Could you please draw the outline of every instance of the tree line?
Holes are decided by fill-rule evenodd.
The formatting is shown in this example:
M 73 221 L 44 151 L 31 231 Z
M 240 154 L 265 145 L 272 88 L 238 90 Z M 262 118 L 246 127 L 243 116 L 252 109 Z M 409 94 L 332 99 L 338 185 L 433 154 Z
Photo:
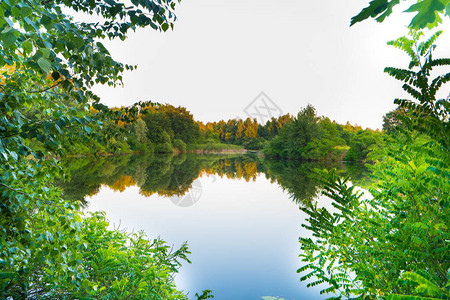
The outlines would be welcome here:
M 193 115 L 185 107 L 175 107 L 169 104 L 156 104 L 147 102 L 135 117 L 122 121 L 127 115 L 125 108 L 111 108 L 122 117 L 114 120 L 109 115 L 105 115 L 91 106 L 89 113 L 90 117 L 99 121 L 89 126 L 90 134 L 63 138 L 62 149 L 70 156 L 107 153 L 165 153 L 194 152 L 198 149 L 211 149 L 211 151 L 220 151 L 225 149 L 262 151 L 268 158 L 307 161 L 340 161 L 369 162 L 374 160 L 376 150 L 383 146 L 383 133 L 394 131 L 398 124 L 385 124 L 382 131 L 363 128 L 348 122 L 344 125 L 318 115 L 314 107 L 309 105 L 303 109 L 294 117 L 288 114 L 270 120 L 263 124 L 259 124 L 256 119 L 234 119 L 203 123 L 194 119 Z M 33 148 L 43 148 L 43 144 L 38 140 L 34 140 Z M 385 118 L 394 118 L 391 111 Z

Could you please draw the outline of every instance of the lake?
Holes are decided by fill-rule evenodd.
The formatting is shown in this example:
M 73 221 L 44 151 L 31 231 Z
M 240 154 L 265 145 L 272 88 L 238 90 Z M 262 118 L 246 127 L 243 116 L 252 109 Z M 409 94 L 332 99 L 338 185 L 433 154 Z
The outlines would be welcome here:
M 317 201 L 326 206 L 330 200 L 320 194 L 320 186 L 316 179 L 314 170 L 334 167 L 344 174 L 349 174 L 354 182 L 366 184 L 366 170 L 360 166 L 342 164 L 331 166 L 321 164 L 278 161 L 269 161 L 255 155 L 184 155 L 121 156 L 98 158 L 87 158 L 64 161 L 64 167 L 70 175 L 69 181 L 57 180 L 56 184 L 63 189 L 67 199 L 78 200 L 84 199 L 87 211 L 105 211 L 112 226 L 122 228 L 130 232 L 143 230 L 151 239 L 159 237 L 176 248 L 186 241 L 189 245 L 191 265 L 185 262 L 176 277 L 177 286 L 193 299 L 195 294 L 207 289 L 212 290 L 216 299 L 325 299 L 319 292 L 321 287 L 307 288 L 307 282 L 301 282 L 296 270 L 303 264 L 298 257 L 300 251 L 299 236 L 306 237 L 311 234 L 301 226 L 305 221 L 306 215 L 298 208 L 306 201 Z

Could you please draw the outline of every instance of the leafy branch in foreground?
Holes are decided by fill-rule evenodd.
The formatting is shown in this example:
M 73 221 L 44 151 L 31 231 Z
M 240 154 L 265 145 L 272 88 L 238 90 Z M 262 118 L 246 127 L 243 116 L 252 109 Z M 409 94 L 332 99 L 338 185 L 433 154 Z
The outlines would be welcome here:
M 327 206 L 319 207 L 317 202 L 302 208 L 308 216 L 306 227 L 313 235 L 309 238 L 300 238 L 302 252 L 300 256 L 305 264 L 298 272 L 308 272 L 301 279 L 310 281 L 309 286 L 324 285 L 322 292 L 334 294 L 333 299 L 349 298 L 360 299 L 449 299 L 450 285 L 449 275 L 450 271 L 450 179 L 449 131 L 449 105 L 447 99 L 435 99 L 439 88 L 449 81 L 448 73 L 430 80 L 431 70 L 437 66 L 447 66 L 450 61 L 446 59 L 432 59 L 432 52 L 438 32 L 426 41 L 419 44 L 420 33 L 415 33 L 410 39 L 405 37 L 389 43 L 406 52 L 412 59 L 408 69 L 385 68 L 388 74 L 404 82 L 403 87 L 415 100 L 396 100 L 403 113 L 398 115 L 402 120 L 402 126 L 397 133 L 387 137 L 384 149 L 384 158 L 372 167 L 377 182 L 370 191 L 371 197 L 362 196 L 346 179 L 339 178 L 332 172 L 323 176 L 324 194 L 331 199 L 332 209 Z
M 119 0 L 93 1 L 71 1 L 5 0 L 0 2 L 0 238 L 0 298 L 27 299 L 113 299 L 186 299 L 184 295 L 176 289 L 173 278 L 182 260 L 187 260 L 188 251 L 186 245 L 172 252 L 164 242 L 158 240 L 150 241 L 144 234 L 131 235 L 115 230 L 110 230 L 103 214 L 86 215 L 82 213 L 80 203 L 65 201 L 58 189 L 53 186 L 53 180 L 62 173 L 56 157 L 63 154 L 62 142 L 83 136 L 90 137 L 93 126 L 102 125 L 97 116 L 88 115 L 90 105 L 96 106 L 100 116 L 104 111 L 121 120 L 135 116 L 146 103 L 142 102 L 118 113 L 109 111 L 91 90 L 94 84 L 106 84 L 113 86 L 122 84 L 122 71 L 136 68 L 114 60 L 101 41 L 106 38 L 124 40 L 130 31 L 142 26 L 164 31 L 174 26 L 176 0 L 133 0 L 126 5 Z M 100 17 L 99 23 L 79 22 L 65 12 L 71 10 L 79 11 Z
M 414 33 L 411 38 L 402 37 L 394 41 L 387 42 L 388 44 L 400 49 L 409 55 L 411 59 L 408 69 L 401 69 L 389 67 L 385 68 L 385 72 L 396 79 L 404 82 L 402 87 L 414 100 L 404 99 L 395 99 L 394 103 L 400 107 L 411 112 L 412 116 L 408 119 L 402 118 L 409 124 L 412 129 L 429 134 L 435 140 L 442 144 L 445 149 L 450 148 L 450 126 L 449 121 L 450 103 L 448 98 L 437 99 L 437 93 L 441 87 L 450 81 L 450 72 L 445 73 L 432 79 L 429 78 L 434 68 L 450 66 L 450 58 L 433 59 L 432 53 L 436 46 L 433 44 L 443 31 L 438 31 L 427 40 L 419 43 L 418 41 L 423 34 L 420 32 Z M 414 71 L 415 67 L 419 70 Z
M 415 30 L 435 27 L 442 22 L 442 15 L 446 16 L 450 16 L 450 0 L 418 0 L 420 1 L 402 0 L 412 4 L 405 12 L 415 13 L 415 15 L 412 19 L 408 27 Z M 371 0 L 369 6 L 365 8 L 358 14 L 351 19 L 350 26 L 369 18 L 373 18 L 378 22 L 383 22 L 386 18 L 392 14 L 394 7 L 400 4 L 400 0 Z

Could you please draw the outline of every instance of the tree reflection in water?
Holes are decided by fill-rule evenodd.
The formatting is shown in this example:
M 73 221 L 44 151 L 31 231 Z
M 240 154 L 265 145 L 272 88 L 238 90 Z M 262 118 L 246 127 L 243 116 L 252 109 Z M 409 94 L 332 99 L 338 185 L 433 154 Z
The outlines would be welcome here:
M 317 163 L 303 163 L 294 161 L 276 160 L 267 160 L 255 155 L 206 155 L 182 154 L 180 155 L 146 155 L 112 156 L 96 158 L 71 159 L 63 161 L 63 166 L 69 175 L 67 179 L 61 178 L 55 180 L 55 184 L 63 189 L 66 199 L 73 200 L 83 200 L 87 196 L 92 196 L 98 193 L 101 186 L 105 185 L 115 191 L 122 192 L 128 187 L 137 186 L 141 195 L 148 197 L 154 194 L 170 198 L 183 196 L 191 189 L 194 181 L 204 175 L 211 175 L 223 178 L 254 181 L 259 174 L 264 174 L 267 179 L 279 185 L 290 194 L 293 200 L 300 204 L 304 202 L 310 203 L 319 195 L 321 188 L 321 183 L 318 179 L 316 170 L 336 168 L 341 174 L 348 174 L 357 185 L 367 185 L 367 169 L 359 165 L 345 165 L 341 164 L 329 165 Z

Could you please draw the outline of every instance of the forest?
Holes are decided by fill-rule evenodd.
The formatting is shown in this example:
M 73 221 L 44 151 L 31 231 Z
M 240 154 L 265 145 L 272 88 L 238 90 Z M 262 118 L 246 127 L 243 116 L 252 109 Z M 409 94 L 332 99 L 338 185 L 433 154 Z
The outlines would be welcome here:
M 265 164 L 233 162 L 236 170 L 225 170 L 231 162 L 208 162 L 211 173 L 251 179 L 263 167 L 274 180 L 280 180 L 293 197 L 298 197 L 299 208 L 308 216 L 305 224 L 298 224 L 311 233 L 311 237 L 299 237 L 298 252 L 303 263 L 298 268 L 299 278 L 310 286 L 324 286 L 320 294 L 327 294 L 333 299 L 450 299 L 450 117 L 450 103 L 445 91 L 450 78 L 450 59 L 433 57 L 441 34 L 442 20 L 450 15 L 450 1 L 438 0 L 401 1 L 410 4 L 407 12 L 411 13 L 410 34 L 387 43 L 410 59 L 409 66 L 385 67 L 385 73 L 399 81 L 408 97 L 394 99 L 397 109 L 385 114 L 383 131 L 367 129 L 349 123 L 342 125 L 318 114 L 312 105 L 305 106 L 296 116 L 284 115 L 260 125 L 253 119 L 201 123 L 185 108 L 145 101 L 126 107 L 108 108 L 91 89 L 95 84 L 121 87 L 124 72 L 137 68 L 115 60 L 102 42 L 106 39 L 126 41 L 128 35 L 140 27 L 163 32 L 175 29 L 178 0 L 132 0 L 129 5 L 117 0 L 93 1 L 73 1 L 3 0 L 0 6 L 0 299 L 188 299 L 175 283 L 174 278 L 182 265 L 190 262 L 188 244 L 175 249 L 161 239 L 151 239 L 143 232 L 130 234 L 112 228 L 104 212 L 88 213 L 83 210 L 82 191 L 66 191 L 61 180 L 71 172 L 62 167 L 61 158 L 134 153 L 171 153 L 258 150 L 269 162 Z M 173 191 L 172 170 L 184 165 L 190 172 L 199 173 L 203 166 L 161 157 L 138 165 L 108 183 L 115 188 L 138 183 L 143 194 L 156 194 L 155 185 L 161 185 L 169 195 Z M 298 164 L 302 162 L 335 162 L 350 161 L 368 163 L 373 180 L 368 188 L 370 195 L 362 194 L 351 180 L 351 176 L 332 168 L 310 170 L 321 185 L 308 184 Z M 400 2 L 396 0 L 374 0 L 349 22 L 353 26 L 370 18 L 382 23 Z M 102 18 L 100 22 L 79 21 L 68 15 L 65 8 Z M 166 167 L 166 178 L 146 177 L 136 167 L 147 168 L 146 175 L 162 166 Z M 332 199 L 332 210 L 322 206 L 312 199 L 320 193 Z M 213 298 L 211 291 L 206 290 L 196 293 L 196 299 Z M 95 192 L 98 182 L 85 187 L 87 194 Z M 187 172 L 183 174 L 188 184 L 193 176 Z M 285 159 L 291 166 L 280 165 Z
M 234 119 L 203 123 L 195 120 L 192 114 L 185 107 L 175 107 L 169 104 L 155 104 L 147 102 L 135 117 L 127 122 L 104 115 L 94 108 L 90 108 L 89 117 L 98 121 L 89 127 L 90 135 L 63 140 L 61 146 L 64 151 L 64 156 L 108 155 L 122 153 L 146 153 L 225 152 L 260 151 L 269 158 L 305 161 L 329 161 L 373 162 L 375 158 L 368 155 L 383 146 L 383 134 L 390 134 L 400 125 L 397 111 L 386 113 L 383 131 L 363 128 L 357 125 L 351 125 L 348 121 L 344 126 L 324 117 L 318 116 L 314 107 L 309 105 L 293 117 L 288 114 L 273 118 L 264 124 L 259 124 L 256 119 Z M 43 149 L 43 142 L 29 140 L 35 149 Z M 116 113 L 123 114 L 122 119 L 127 114 L 125 108 L 111 108 Z M 397 122 L 394 126 L 388 122 Z

